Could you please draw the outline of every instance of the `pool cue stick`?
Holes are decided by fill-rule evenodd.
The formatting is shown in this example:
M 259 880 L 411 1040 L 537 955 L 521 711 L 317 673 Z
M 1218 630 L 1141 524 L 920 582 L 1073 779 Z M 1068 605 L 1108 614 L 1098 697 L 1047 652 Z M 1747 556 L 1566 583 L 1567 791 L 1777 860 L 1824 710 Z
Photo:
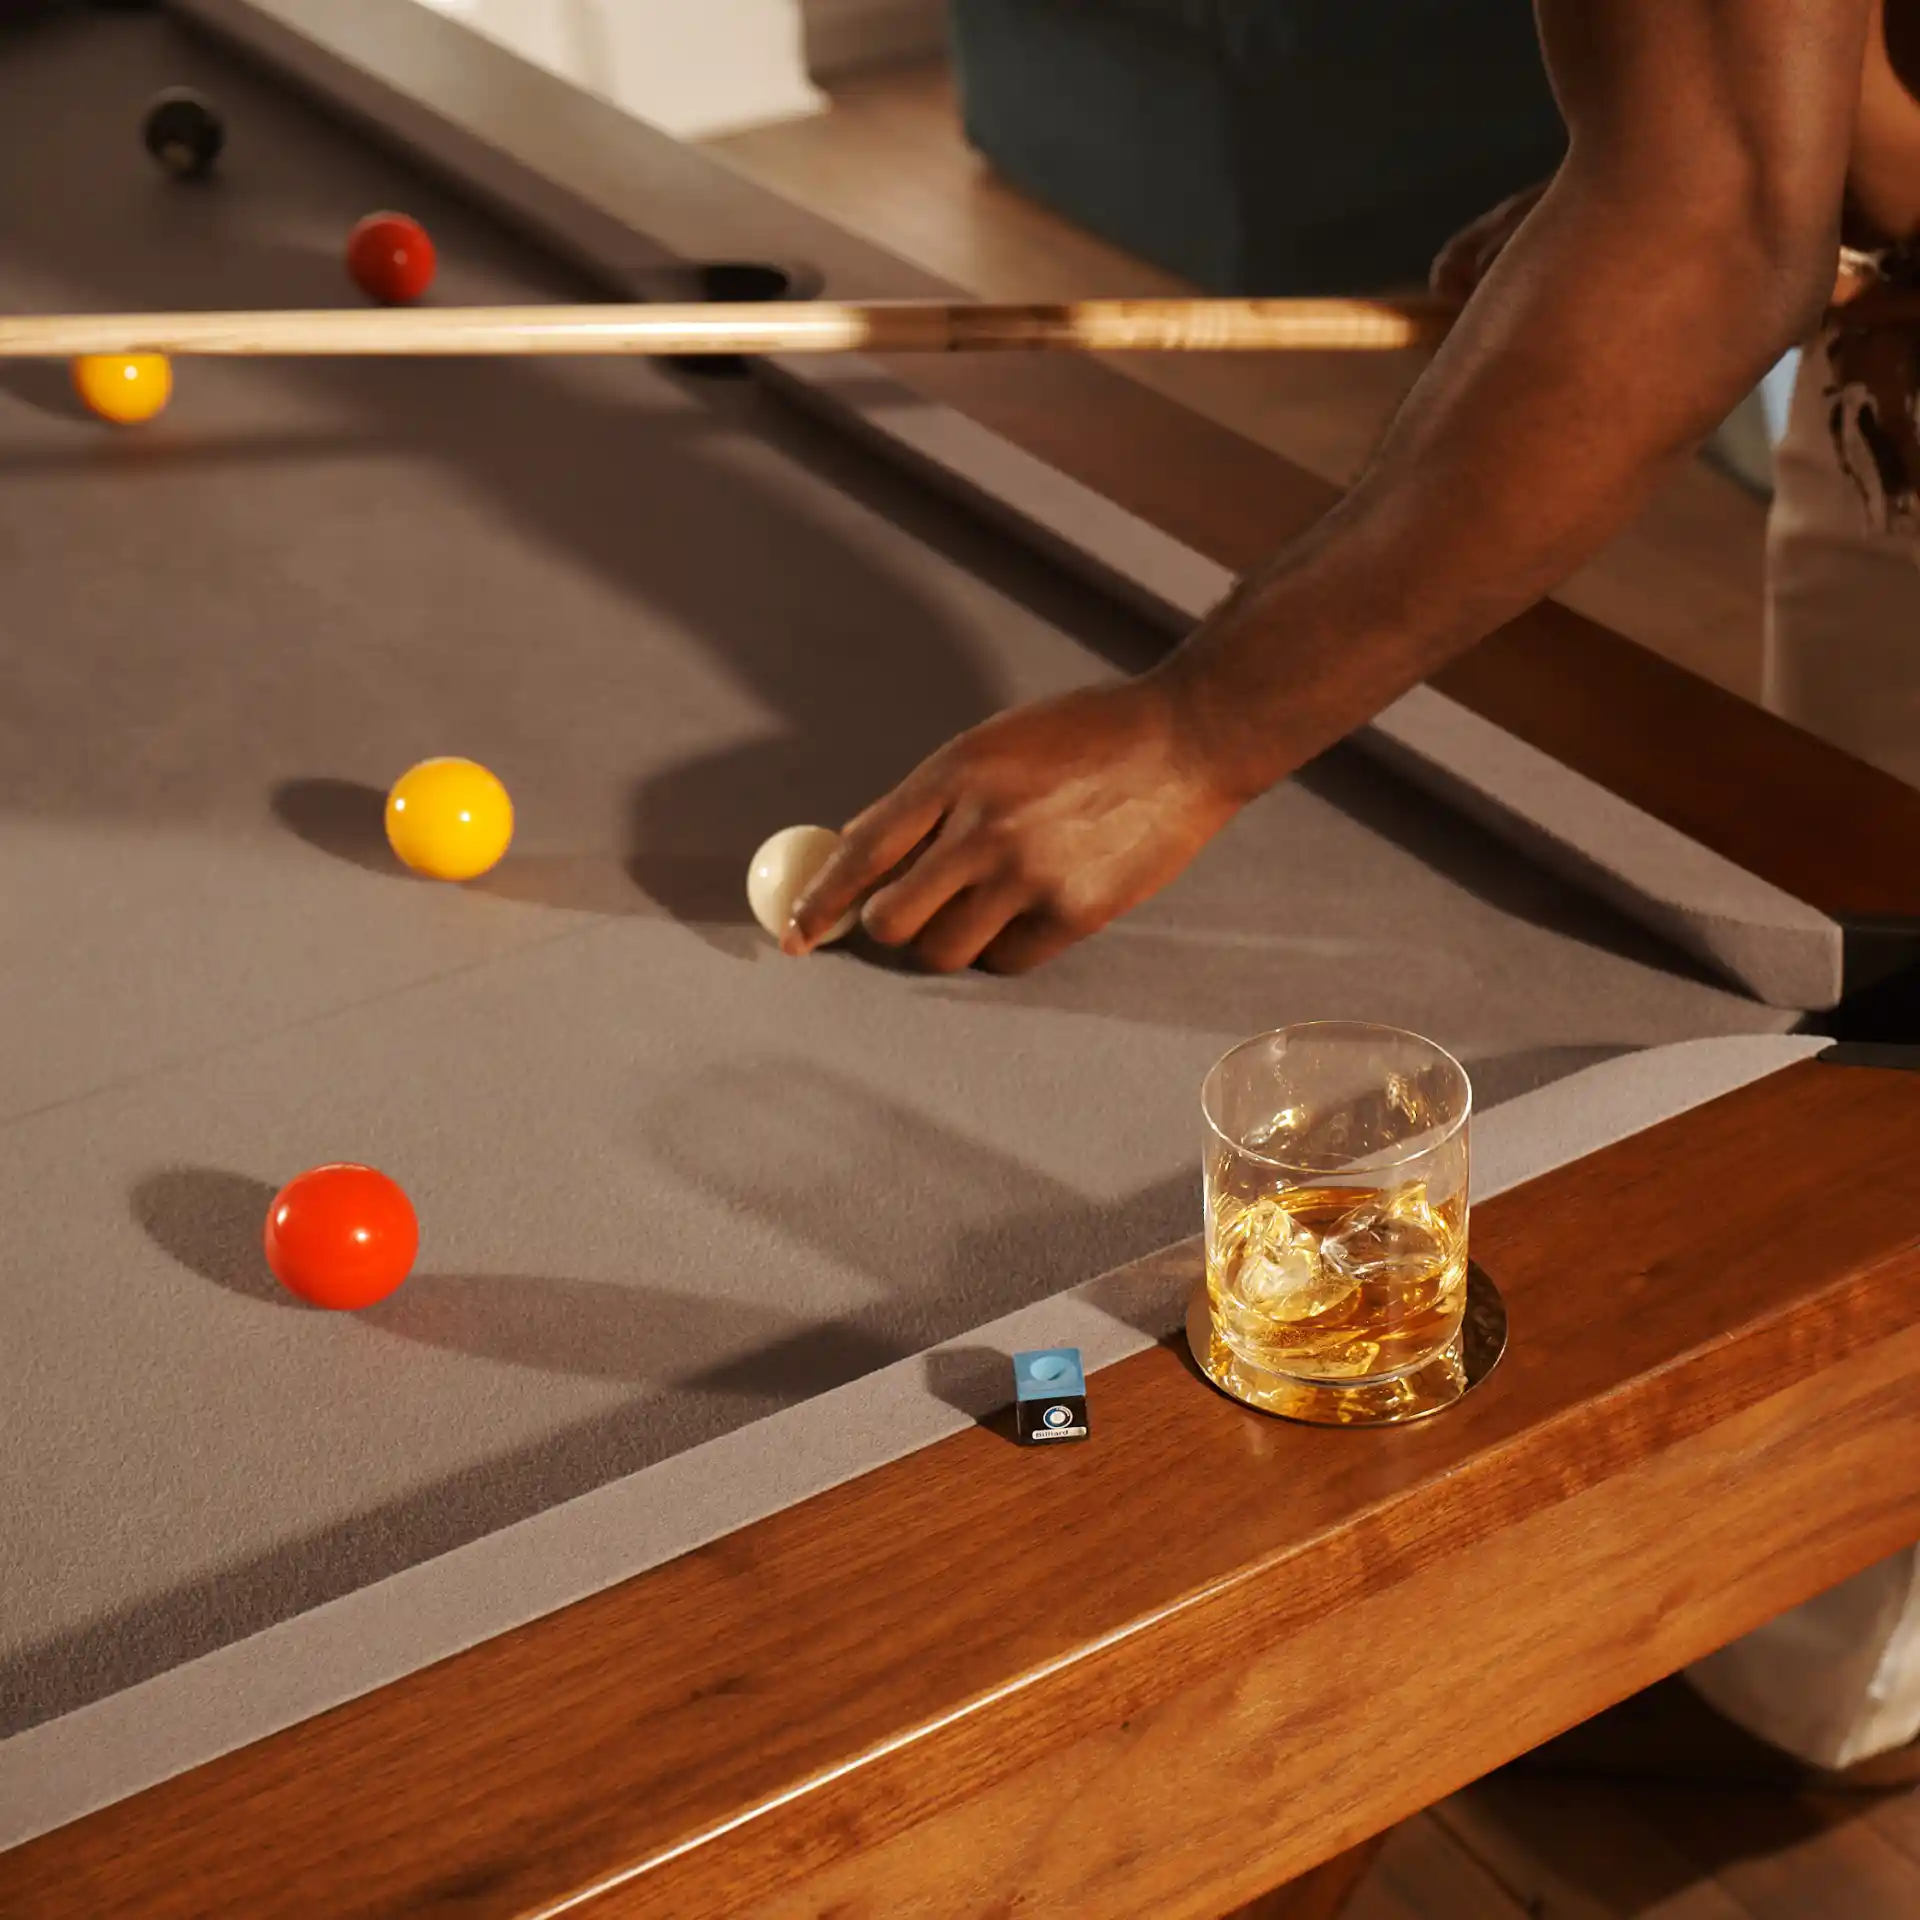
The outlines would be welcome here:
M 919 301 L 380 309 L 0 317 L 0 360 L 150 352 L 177 356 L 762 355 L 1060 350 L 1122 352 L 1392 351 L 1438 341 L 1452 319 L 1452 310 L 1428 301 L 1183 299 L 1161 298 L 1025 304 Z

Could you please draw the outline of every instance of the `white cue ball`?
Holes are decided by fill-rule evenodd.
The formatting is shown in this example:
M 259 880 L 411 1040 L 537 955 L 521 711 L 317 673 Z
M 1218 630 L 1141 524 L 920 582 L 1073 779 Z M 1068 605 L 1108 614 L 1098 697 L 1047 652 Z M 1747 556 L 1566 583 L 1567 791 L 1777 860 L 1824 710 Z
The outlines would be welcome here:
M 747 898 L 755 920 L 777 941 L 784 935 L 794 903 L 840 843 L 840 834 L 825 827 L 802 825 L 785 828 L 771 836 L 755 854 L 748 873 Z M 820 944 L 827 944 L 844 938 L 858 921 L 858 910 L 850 910 Z

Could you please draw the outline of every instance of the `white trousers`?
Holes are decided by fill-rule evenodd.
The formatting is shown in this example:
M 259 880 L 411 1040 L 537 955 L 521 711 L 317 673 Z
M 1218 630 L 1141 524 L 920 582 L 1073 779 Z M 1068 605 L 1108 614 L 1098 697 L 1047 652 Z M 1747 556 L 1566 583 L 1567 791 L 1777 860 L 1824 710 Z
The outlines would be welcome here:
M 1775 499 L 1769 526 L 1764 698 L 1774 711 L 1910 783 L 1920 785 L 1920 539 L 1913 525 L 1891 524 L 1857 435 L 1853 396 L 1835 395 L 1824 345 L 1816 341 L 1803 355 L 1783 440 L 1775 454 Z M 1920 1738 L 1920 1548 L 1907 1549 L 1732 1644 L 1687 1671 L 1689 1683 L 1719 1711 L 1769 1742 L 1816 1765 L 1842 1767 Z M 1836 402 L 1851 457 L 1843 464 L 1833 436 Z
M 1803 351 L 1783 437 L 1774 452 L 1774 501 L 1769 523 L 1763 699 L 1771 710 L 1909 783 L 1920 786 L 1920 523 L 1886 504 L 1858 425 L 1861 394 L 1835 394 L 1824 343 L 1816 340 Z M 1833 434 L 1836 407 L 1848 456 L 1844 465 Z

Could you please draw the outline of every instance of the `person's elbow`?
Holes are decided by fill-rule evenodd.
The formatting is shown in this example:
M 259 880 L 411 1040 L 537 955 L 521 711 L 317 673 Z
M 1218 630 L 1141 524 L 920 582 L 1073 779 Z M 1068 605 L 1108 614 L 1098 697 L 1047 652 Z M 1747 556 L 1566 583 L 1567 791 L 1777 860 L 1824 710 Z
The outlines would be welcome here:
M 1843 184 L 1840 168 L 1814 168 L 1765 157 L 1752 157 L 1722 189 L 1717 215 L 1738 263 L 1742 282 L 1753 290 L 1751 318 L 1760 333 L 1784 347 L 1812 334 L 1833 299 L 1838 262 Z
M 1566 185 L 1614 229 L 1638 229 L 1636 251 L 1656 250 L 1667 263 L 1666 281 L 1691 306 L 1707 306 L 1724 343 L 1737 353 L 1777 351 L 1811 334 L 1833 297 L 1838 253 L 1845 164 L 1828 154 L 1770 148 L 1703 136 L 1683 164 L 1649 166 L 1645 154 L 1630 168 L 1583 164 L 1577 143 L 1563 176 Z

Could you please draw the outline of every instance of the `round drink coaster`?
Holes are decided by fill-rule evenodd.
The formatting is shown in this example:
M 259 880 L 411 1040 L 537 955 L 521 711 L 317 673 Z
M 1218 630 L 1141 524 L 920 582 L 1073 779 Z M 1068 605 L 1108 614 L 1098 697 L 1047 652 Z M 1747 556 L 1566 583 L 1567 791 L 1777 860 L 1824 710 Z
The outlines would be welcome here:
M 1390 1377 L 1361 1383 L 1306 1380 L 1254 1365 L 1236 1354 L 1216 1332 L 1204 1280 L 1197 1286 L 1188 1305 L 1187 1340 L 1195 1362 L 1210 1382 L 1229 1396 L 1263 1412 L 1315 1425 L 1382 1426 L 1420 1420 L 1455 1404 L 1490 1374 L 1505 1351 L 1508 1332 L 1507 1308 L 1496 1284 L 1478 1265 L 1469 1262 L 1466 1306 L 1460 1332 L 1443 1351 L 1420 1365 Z

